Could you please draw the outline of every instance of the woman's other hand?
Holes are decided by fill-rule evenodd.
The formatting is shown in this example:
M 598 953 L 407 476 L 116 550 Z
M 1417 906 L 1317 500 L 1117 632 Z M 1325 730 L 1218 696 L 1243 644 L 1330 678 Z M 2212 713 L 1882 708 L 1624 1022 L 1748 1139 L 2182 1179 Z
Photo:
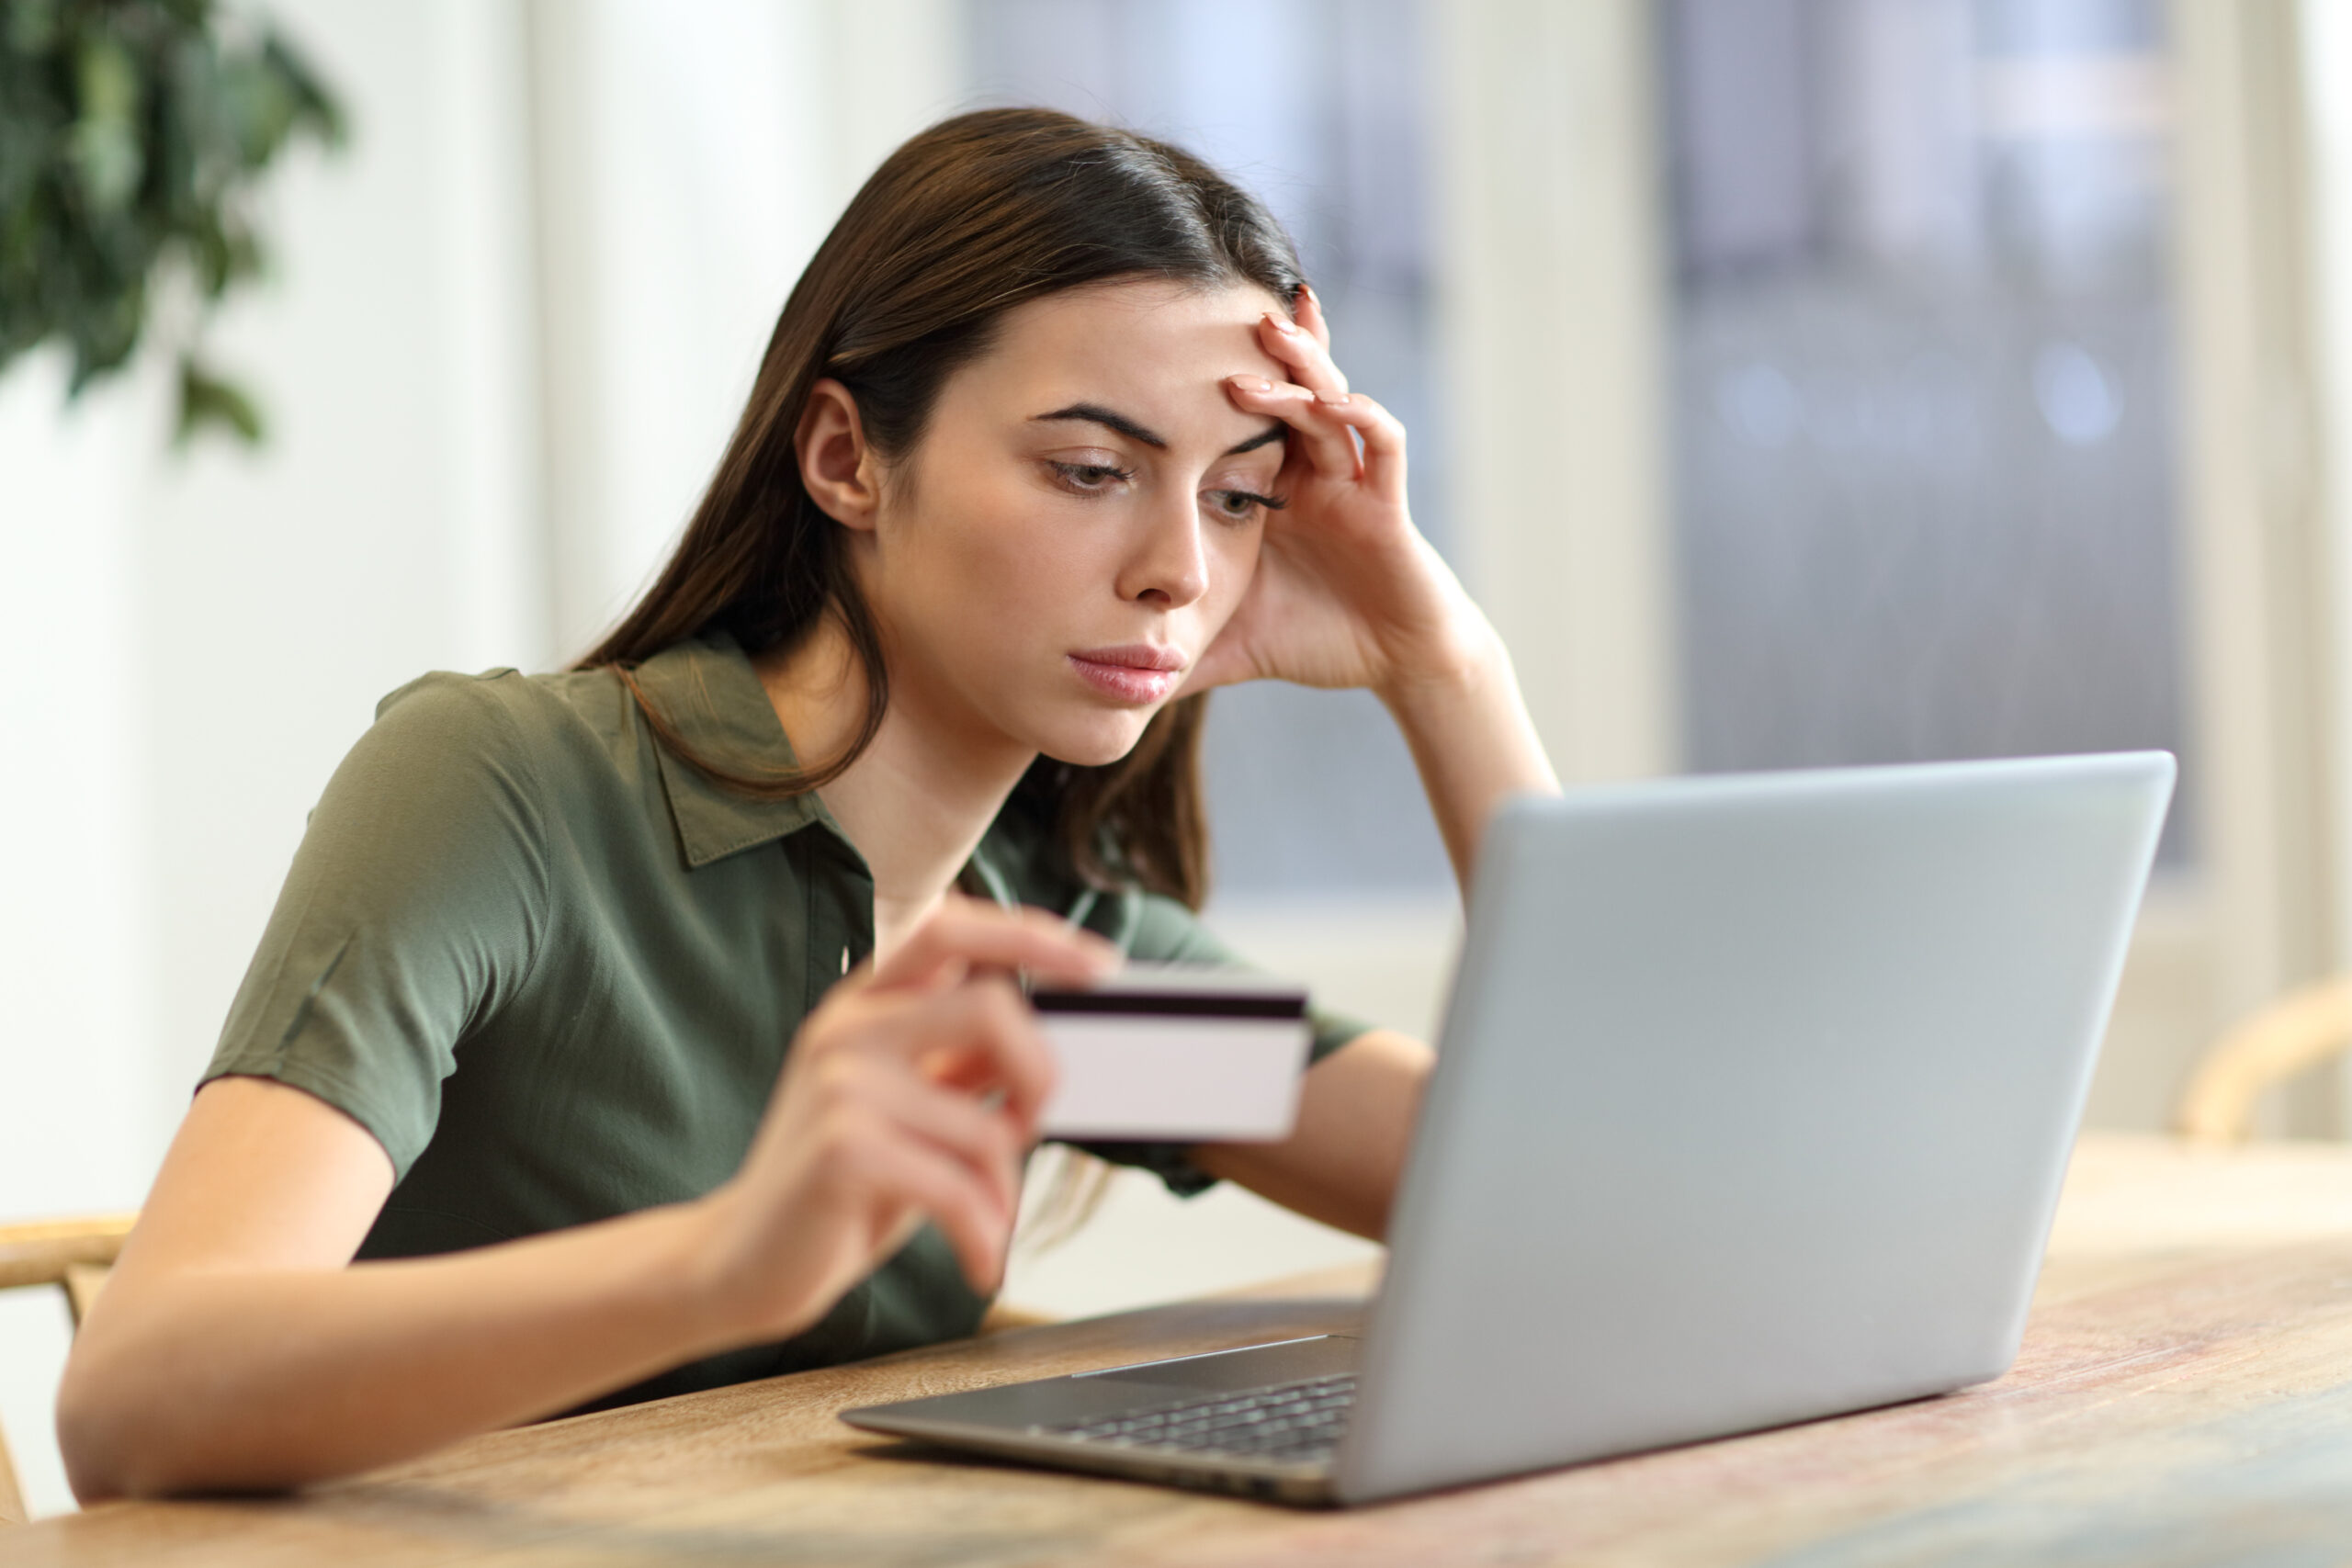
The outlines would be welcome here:
M 1008 976 L 1018 969 L 1065 981 L 1090 977 L 1116 963 L 1111 945 L 1036 911 L 1006 912 L 960 900 L 939 910 L 875 967 L 845 980 L 804 1022 L 754 1144 L 736 1177 L 703 1199 L 458 1253 L 346 1266 L 394 1184 L 392 1161 L 363 1125 L 299 1089 L 263 1078 L 223 1077 L 200 1090 L 112 1277 L 77 1341 L 60 1395 L 60 1442 L 83 1500 L 187 1490 L 282 1487 L 390 1461 L 471 1432 L 552 1413 L 690 1359 L 804 1328 L 900 1246 L 926 1214 L 941 1224 L 977 1287 L 994 1285 L 1017 1203 L 1018 1160 L 1053 1080 L 1049 1056 Z
M 1039 910 L 1008 910 L 953 896 L 880 962 L 853 973 L 803 1021 L 755 1142 L 738 1176 L 704 1201 L 710 1240 L 703 1260 L 714 1304 L 746 1337 L 782 1337 L 807 1326 L 906 1244 L 922 1220 L 934 1222 L 954 1247 L 967 1280 L 983 1295 L 996 1290 L 1018 1209 L 1023 1156 L 1035 1140 L 1038 1116 L 1055 1081 L 1052 1056 L 1012 977 L 1017 970 L 1061 982 L 1084 982 L 1117 965 L 1117 949 Z
M 1283 420 L 1294 432 L 1276 487 L 1288 505 L 1268 516 L 1261 560 L 1247 596 L 1188 682 L 1189 692 L 1253 679 L 1278 679 L 1320 688 L 1368 687 L 1388 701 L 1414 684 L 1456 680 L 1500 658 L 1499 645 L 1484 616 L 1411 521 L 1407 498 L 1406 433 L 1399 421 L 1370 398 L 1351 391 L 1330 354 L 1329 328 L 1312 289 L 1301 288 L 1295 323 L 1267 311 L 1257 329 L 1263 348 L 1292 371 L 1288 382 L 1238 375 L 1226 383 L 1238 408 Z

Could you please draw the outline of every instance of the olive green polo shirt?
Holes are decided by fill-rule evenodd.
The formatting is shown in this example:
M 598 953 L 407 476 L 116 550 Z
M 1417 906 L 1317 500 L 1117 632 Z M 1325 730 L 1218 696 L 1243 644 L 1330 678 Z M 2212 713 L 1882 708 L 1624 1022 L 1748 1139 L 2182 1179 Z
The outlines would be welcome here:
M 662 746 L 614 674 L 602 671 L 529 676 L 501 670 L 478 676 L 430 674 L 391 694 L 321 797 L 206 1076 L 266 1076 L 310 1091 L 365 1125 L 390 1156 L 397 1184 L 358 1253 L 364 1259 L 441 1253 L 559 1229 L 704 1194 L 729 1177 L 744 1158 L 799 1022 L 874 942 L 871 872 L 816 795 L 763 802 L 724 789 Z M 927 1227 L 813 1327 L 786 1343 L 739 1350 L 684 1367 L 616 1397 L 649 1397 L 887 1352 L 970 1333 L 983 1312 L 940 1234 Z M 1137 891 L 1094 892 L 1061 865 L 1045 825 L 1016 801 L 991 826 L 967 874 L 1001 898 L 1060 910 L 1143 960 L 1236 963 L 1181 903 Z M 678 645 L 641 665 L 639 682 L 696 751 L 743 772 L 790 765 L 792 751 L 748 658 L 724 635 Z M 1095 1153 L 1155 1169 L 1180 1192 L 1207 1184 L 1178 1146 L 1101 1144 Z M 1316 1054 L 1335 1050 L 1363 1026 L 1317 1012 Z

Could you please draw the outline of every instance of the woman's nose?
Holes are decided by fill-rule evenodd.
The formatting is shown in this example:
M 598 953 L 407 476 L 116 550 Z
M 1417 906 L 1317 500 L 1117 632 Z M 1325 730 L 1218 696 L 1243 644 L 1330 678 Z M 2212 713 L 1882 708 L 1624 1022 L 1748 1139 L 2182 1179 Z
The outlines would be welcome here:
M 1168 608 L 1182 607 L 1201 599 L 1207 588 L 1208 567 L 1197 502 L 1187 495 L 1182 506 L 1155 507 L 1123 570 L 1119 589 L 1123 597 Z

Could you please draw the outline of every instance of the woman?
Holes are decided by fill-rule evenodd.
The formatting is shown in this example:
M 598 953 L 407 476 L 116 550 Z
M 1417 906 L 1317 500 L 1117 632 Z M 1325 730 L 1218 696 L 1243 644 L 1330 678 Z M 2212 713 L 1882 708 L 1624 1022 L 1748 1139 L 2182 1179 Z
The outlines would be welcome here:
M 1193 921 L 1205 862 L 1196 764 L 1203 693 L 1249 678 L 1372 688 L 1408 739 L 1458 874 L 1504 794 L 1555 787 L 1498 639 L 1407 516 L 1402 428 L 1344 382 L 1290 246 L 1263 208 L 1177 149 L 1040 110 L 952 118 L 899 150 L 856 197 L 792 293 L 714 483 L 659 581 L 603 647 L 568 673 L 429 677 L 392 695 L 323 795 L 209 1070 L 65 1375 L 60 1436 L 80 1496 L 288 1485 L 399 1459 L 469 1433 L 580 1406 L 763 1375 L 970 1333 L 998 1280 L 1051 1062 L 1008 975 L 1082 981 L 1120 957 L 1225 960 Z M 1380 1236 L 1430 1056 L 1423 1044 L 1323 1016 L 1295 1135 L 1280 1145 L 1102 1149 L 1188 1186 L 1224 1177 L 1361 1235 Z

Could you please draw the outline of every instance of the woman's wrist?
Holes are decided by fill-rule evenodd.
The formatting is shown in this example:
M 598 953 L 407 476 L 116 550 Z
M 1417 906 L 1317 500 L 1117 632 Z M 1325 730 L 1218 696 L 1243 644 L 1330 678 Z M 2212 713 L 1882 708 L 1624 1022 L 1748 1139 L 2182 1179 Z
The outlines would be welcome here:
M 1392 565 L 1393 574 L 1411 585 L 1398 594 L 1398 611 L 1390 624 L 1395 629 L 1380 639 L 1385 645 L 1380 674 L 1369 687 L 1401 723 L 1415 710 L 1433 705 L 1457 705 L 1465 695 L 1492 689 L 1516 694 L 1516 676 L 1501 637 L 1447 561 L 1416 531 L 1409 537 L 1408 558 Z
M 1465 898 L 1487 823 L 1500 802 L 1510 795 L 1558 793 L 1559 784 L 1522 699 L 1509 654 L 1498 637 L 1488 629 L 1483 647 L 1468 657 L 1420 668 L 1411 677 L 1388 683 L 1377 691 L 1408 743 Z
M 730 1181 L 698 1199 L 662 1210 L 665 1231 L 658 1250 L 663 1272 L 676 1284 L 672 1304 L 681 1335 L 692 1343 L 685 1359 L 717 1353 L 748 1344 L 788 1337 L 814 1320 L 816 1314 L 780 1309 L 771 1281 L 748 1265 L 736 1240 L 744 1231 L 734 1211 L 743 1199 L 740 1189 Z
M 1393 660 L 1387 674 L 1371 689 L 1399 725 L 1409 732 L 1417 725 L 1458 715 L 1465 702 L 1476 703 L 1484 693 L 1516 692 L 1516 679 L 1507 649 L 1486 618 L 1465 597 L 1462 611 L 1441 635 L 1419 641 L 1411 650 Z

